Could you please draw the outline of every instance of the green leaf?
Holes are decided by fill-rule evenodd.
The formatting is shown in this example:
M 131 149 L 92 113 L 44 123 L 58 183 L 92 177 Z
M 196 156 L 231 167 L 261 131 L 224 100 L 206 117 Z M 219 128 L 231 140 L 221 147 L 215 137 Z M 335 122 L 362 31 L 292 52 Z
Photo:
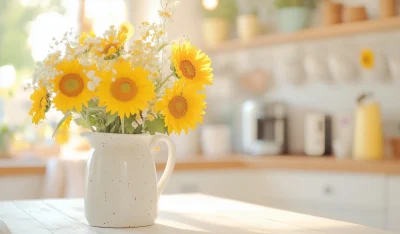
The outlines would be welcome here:
M 142 128 L 142 126 L 140 125 L 134 130 L 133 134 L 141 134 Z
M 88 106 L 89 110 L 91 108 L 97 108 L 98 106 L 98 100 L 96 99 L 91 99 L 90 101 L 89 99 Z
M 133 134 L 135 129 L 132 125 L 133 120 L 133 116 L 129 117 L 131 118 L 126 118 L 125 121 L 125 133 L 129 134 Z
M 153 135 L 157 132 L 160 133 L 167 133 L 168 131 L 167 127 L 165 125 L 164 119 L 162 118 L 157 118 L 152 121 L 148 121 L 147 124 L 147 129 L 150 134 Z
M 114 122 L 114 124 L 111 129 L 110 132 L 111 133 L 119 133 L 120 129 L 120 122 L 119 118 L 116 118 Z
M 115 120 L 117 116 L 117 115 L 115 112 L 113 115 L 109 114 L 106 115 L 106 121 L 105 125 L 108 126 L 115 121 Z
M 82 127 L 85 128 L 90 128 L 90 126 L 88 126 L 87 122 L 82 118 L 78 118 L 73 121 L 77 124 L 77 125 Z
M 61 119 L 57 125 L 55 130 L 52 136 L 53 137 L 54 137 L 58 130 L 68 117 L 72 115 L 70 113 L 66 113 L 62 119 Z

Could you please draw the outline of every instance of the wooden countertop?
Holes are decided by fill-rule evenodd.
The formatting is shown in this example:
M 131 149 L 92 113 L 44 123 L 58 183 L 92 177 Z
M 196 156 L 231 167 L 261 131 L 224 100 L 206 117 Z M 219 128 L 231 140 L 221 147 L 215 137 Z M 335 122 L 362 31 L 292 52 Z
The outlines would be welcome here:
M 387 232 L 355 224 L 322 218 L 266 207 L 220 198 L 198 194 L 184 194 L 180 195 L 162 195 L 158 204 L 159 212 L 154 225 L 146 227 L 117 229 L 89 227 L 84 212 L 84 204 L 82 199 L 68 200 L 40 200 L 0 202 L 0 226 L 0 233 L 52 233 L 56 234 L 67 233 L 106 233 L 167 234 L 194 234 L 207 233 L 211 234 L 222 233 L 236 234 L 243 233 L 251 234 L 262 233 L 272 233 L 281 234 L 286 233 L 299 234 L 303 233 L 314 234 L 322 233 L 339 234 L 390 234 Z
M 270 156 L 251 156 L 238 154 L 233 156 L 214 160 L 209 160 L 199 157 L 192 159 L 178 162 L 175 166 L 176 171 L 194 170 L 225 169 L 278 169 L 297 170 L 320 171 L 349 172 L 360 173 L 400 174 L 400 160 L 363 161 L 350 159 L 340 160 L 332 156 L 326 157 L 298 156 L 292 155 Z M 161 170 L 165 167 L 165 163 L 157 163 L 157 170 Z
M 392 174 L 400 175 L 400 160 L 364 161 L 360 161 L 349 159 L 343 160 L 339 160 L 332 157 L 288 156 L 290 155 L 274 156 L 251 156 L 238 154 L 218 159 L 211 160 L 198 156 L 185 160 L 178 160 L 175 166 L 175 171 L 206 170 L 246 169 L 274 169 L 293 170 L 324 171 L 358 173 L 376 173 L 394 175 Z M 0 161 L 0 176 L 13 175 L 45 174 L 46 168 L 46 161 L 35 160 L 37 161 L 11 160 L 4 159 Z M 156 162 L 156 167 L 157 171 L 161 171 L 165 168 L 166 162 Z M 76 160 L 85 160 L 83 157 Z

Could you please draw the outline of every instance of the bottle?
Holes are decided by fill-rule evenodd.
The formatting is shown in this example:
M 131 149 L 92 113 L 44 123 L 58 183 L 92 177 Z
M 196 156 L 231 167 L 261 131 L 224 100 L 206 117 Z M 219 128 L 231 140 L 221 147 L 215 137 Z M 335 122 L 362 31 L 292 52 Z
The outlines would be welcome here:
M 375 101 L 370 99 L 371 94 L 362 94 L 358 99 L 356 114 L 353 155 L 355 159 L 368 160 L 376 160 L 383 159 L 384 155 L 384 144 L 382 127 L 381 118 L 380 108 L 379 104 Z

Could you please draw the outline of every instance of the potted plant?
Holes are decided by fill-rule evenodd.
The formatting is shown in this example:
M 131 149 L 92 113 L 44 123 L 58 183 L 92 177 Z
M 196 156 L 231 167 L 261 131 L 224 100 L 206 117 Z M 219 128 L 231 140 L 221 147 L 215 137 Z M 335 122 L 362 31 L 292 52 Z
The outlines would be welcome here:
M 292 32 L 300 30 L 307 27 L 309 23 L 310 17 L 312 10 L 315 6 L 315 0 L 275 0 L 275 5 L 278 10 L 277 15 L 278 27 L 281 32 Z
M 215 46 L 224 41 L 228 39 L 231 29 L 231 27 L 234 23 L 237 13 L 237 8 L 235 0 L 221 0 L 214 3 L 218 5 L 211 9 L 203 7 L 203 12 L 204 16 L 203 25 L 203 32 L 205 41 L 207 45 L 211 46 Z
M 1 125 L 0 128 L 0 157 L 10 157 L 10 145 L 14 135 L 12 130 L 6 125 Z

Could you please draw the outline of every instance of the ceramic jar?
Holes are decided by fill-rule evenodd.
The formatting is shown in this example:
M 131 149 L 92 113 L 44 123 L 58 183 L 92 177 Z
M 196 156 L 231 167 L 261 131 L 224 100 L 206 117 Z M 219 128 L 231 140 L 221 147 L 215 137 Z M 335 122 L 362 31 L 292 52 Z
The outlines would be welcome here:
M 380 0 L 380 18 L 387 18 L 395 16 L 397 12 L 396 13 L 397 7 L 396 0 Z

